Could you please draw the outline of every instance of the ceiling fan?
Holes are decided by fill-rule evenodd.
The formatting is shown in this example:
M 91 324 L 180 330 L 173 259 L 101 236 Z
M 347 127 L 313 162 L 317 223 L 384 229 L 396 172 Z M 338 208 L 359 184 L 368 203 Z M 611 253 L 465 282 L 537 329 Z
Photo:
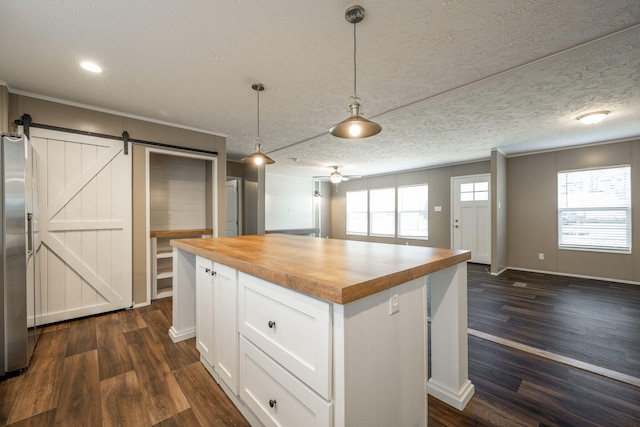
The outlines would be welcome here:
M 329 176 L 314 176 L 314 179 L 325 181 L 329 181 L 332 183 L 337 184 L 341 182 L 346 181 L 353 178 L 360 178 L 361 176 L 352 175 L 346 176 L 339 172 L 338 169 L 339 166 L 332 166 L 333 170 Z

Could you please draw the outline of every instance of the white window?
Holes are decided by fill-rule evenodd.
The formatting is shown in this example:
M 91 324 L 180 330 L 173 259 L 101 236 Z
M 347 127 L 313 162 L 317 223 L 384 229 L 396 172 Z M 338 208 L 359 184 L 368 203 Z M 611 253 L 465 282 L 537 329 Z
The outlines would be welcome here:
M 367 235 L 367 227 L 368 209 L 367 190 L 361 191 L 348 191 L 346 194 L 346 209 L 347 213 L 346 224 L 346 233 L 348 234 Z
M 562 171 L 558 173 L 558 236 L 559 248 L 570 249 L 631 253 L 631 178 L 629 165 L 618 167 L 570 171 Z
M 395 237 L 395 188 L 385 188 L 383 189 L 374 189 L 370 190 L 370 200 L 369 204 L 370 220 L 370 235 L 383 236 L 391 236 Z
M 398 188 L 398 237 L 424 239 L 428 239 L 428 185 L 416 185 L 414 186 L 406 186 Z
M 484 201 L 488 200 L 489 190 L 489 183 L 485 181 L 486 182 L 465 183 L 460 185 L 460 201 L 464 202 L 467 201 Z

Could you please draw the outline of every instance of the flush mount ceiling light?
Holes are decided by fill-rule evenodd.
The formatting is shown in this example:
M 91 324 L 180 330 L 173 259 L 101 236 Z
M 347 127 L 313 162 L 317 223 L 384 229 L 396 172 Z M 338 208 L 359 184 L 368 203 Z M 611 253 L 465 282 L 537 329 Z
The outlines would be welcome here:
M 86 61 L 85 61 L 80 64 L 82 68 L 88 71 L 95 73 L 101 73 L 102 71 L 101 67 L 100 67 L 96 64 L 94 62 Z
M 257 92 L 257 133 L 256 140 L 254 144 L 254 151 L 251 155 L 247 156 L 240 161 L 244 162 L 242 163 L 249 162 L 253 163 L 257 165 L 268 164 L 272 164 L 276 162 L 270 158 L 263 152 L 262 147 L 262 143 L 260 139 L 260 134 L 259 103 L 259 93 L 265 89 L 263 83 L 253 83 L 251 88 Z
M 364 19 L 365 13 L 363 6 L 356 5 L 351 7 L 346 10 L 345 17 L 346 21 L 353 24 L 354 34 L 353 62 L 354 64 L 354 90 L 353 94 L 350 98 L 350 103 L 348 110 L 352 115 L 343 121 L 335 125 L 330 129 L 330 133 L 336 137 L 353 139 L 369 137 L 378 134 L 381 130 L 381 125 L 366 119 L 360 113 L 361 106 L 360 99 L 357 95 L 357 73 L 356 50 L 356 24 Z
M 583 123 L 588 125 L 598 123 L 602 121 L 611 111 L 605 110 L 597 111 L 583 114 L 575 118 Z

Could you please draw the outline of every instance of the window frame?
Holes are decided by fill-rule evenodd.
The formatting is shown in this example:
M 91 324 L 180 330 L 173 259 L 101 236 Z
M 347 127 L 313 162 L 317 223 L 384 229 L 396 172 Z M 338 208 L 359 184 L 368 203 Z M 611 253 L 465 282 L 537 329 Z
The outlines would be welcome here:
M 397 236 L 397 191 L 395 186 L 393 187 L 385 187 L 369 189 L 368 191 L 369 201 L 368 207 L 369 223 L 369 236 L 377 237 L 396 238 Z M 392 210 L 372 210 L 372 205 L 374 197 L 372 197 L 372 192 L 379 192 L 388 191 L 392 190 L 392 199 L 393 205 Z M 391 222 L 393 225 L 393 230 L 391 234 L 377 233 L 373 233 L 374 224 L 375 220 L 374 215 L 387 215 L 390 214 L 394 217 Z
M 558 248 L 561 250 L 569 250 L 607 253 L 628 254 L 632 254 L 632 188 L 631 165 L 615 165 L 613 166 L 558 171 L 556 184 L 557 194 L 557 236 Z M 626 169 L 625 183 L 627 192 L 626 197 L 628 205 L 602 206 L 590 205 L 586 204 L 567 207 L 560 206 L 567 203 L 567 200 L 562 201 L 561 198 L 564 194 L 565 199 L 570 198 L 569 190 L 563 192 L 561 185 L 563 181 L 567 187 L 566 180 L 566 176 L 572 173 L 592 172 L 613 169 Z M 567 224 L 563 224 L 563 217 L 567 213 L 574 213 L 576 217 L 580 217 L 584 218 L 586 214 L 597 212 L 609 213 L 624 212 L 626 217 L 626 224 L 625 229 L 627 246 L 611 246 L 599 244 L 593 242 L 580 244 L 581 243 L 568 243 L 562 239 L 566 230 Z M 581 229 L 577 228 L 574 232 L 579 233 Z M 560 176 L 565 174 L 565 179 Z
M 369 236 L 369 215 L 368 211 L 369 203 L 369 195 L 368 190 L 363 190 L 346 191 L 345 196 L 345 235 L 364 236 Z M 351 212 L 349 210 L 349 193 L 365 193 L 365 211 L 355 210 Z M 349 217 L 349 213 L 364 214 L 366 224 L 364 232 L 352 231 L 349 230 L 349 223 L 350 225 Z
M 421 240 L 429 240 L 429 185 L 425 183 L 423 184 L 418 184 L 398 186 L 397 189 L 397 201 L 396 206 L 397 218 L 397 238 Z M 425 187 L 426 195 L 425 206 L 425 210 L 407 210 L 401 209 L 401 189 L 414 188 L 416 187 Z M 407 235 L 401 234 L 402 226 L 402 213 L 417 213 L 419 214 L 424 213 L 426 221 L 426 235 L 422 236 L 416 235 Z

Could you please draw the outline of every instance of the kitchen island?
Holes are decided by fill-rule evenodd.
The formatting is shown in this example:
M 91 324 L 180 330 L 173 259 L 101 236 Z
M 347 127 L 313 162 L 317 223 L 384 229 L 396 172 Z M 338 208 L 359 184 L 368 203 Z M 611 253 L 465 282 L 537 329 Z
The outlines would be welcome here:
M 195 336 L 202 362 L 252 424 L 279 425 L 352 426 L 427 425 L 427 392 L 461 410 L 474 393 L 467 374 L 467 328 L 466 261 L 471 257 L 469 252 L 443 249 L 271 234 L 251 236 L 172 240 L 174 269 L 173 324 L 169 332 L 175 342 Z M 427 381 L 427 308 L 431 313 L 431 375 Z M 430 299 L 427 303 L 427 282 L 430 286 Z

